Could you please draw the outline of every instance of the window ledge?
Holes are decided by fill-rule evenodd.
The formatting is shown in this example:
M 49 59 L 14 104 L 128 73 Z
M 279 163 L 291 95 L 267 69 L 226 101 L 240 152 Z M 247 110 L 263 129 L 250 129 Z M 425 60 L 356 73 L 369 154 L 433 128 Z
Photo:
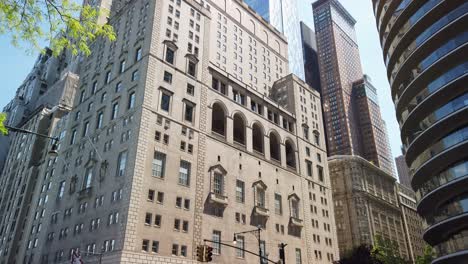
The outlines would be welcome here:
M 217 194 L 213 192 L 211 192 L 209 196 L 210 200 L 210 202 L 215 203 L 217 203 L 226 206 L 228 203 L 228 197 L 223 195 Z
M 303 220 L 295 217 L 293 217 L 291 215 L 290 220 L 290 224 L 294 226 L 302 228 L 303 226 Z
M 269 209 L 263 207 L 257 206 L 254 207 L 254 212 L 256 215 L 265 217 L 269 217 Z

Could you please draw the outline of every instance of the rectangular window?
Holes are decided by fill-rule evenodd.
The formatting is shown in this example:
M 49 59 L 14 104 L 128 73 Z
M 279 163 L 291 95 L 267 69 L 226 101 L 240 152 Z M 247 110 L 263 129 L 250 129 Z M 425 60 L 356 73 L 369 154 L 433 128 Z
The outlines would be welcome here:
M 164 178 L 165 172 L 166 155 L 162 153 L 158 152 L 155 152 L 152 164 L 152 175 L 153 177 Z
M 123 73 L 125 71 L 126 67 L 126 61 L 124 60 L 120 62 L 120 73 Z
M 182 204 L 182 197 L 176 197 L 176 206 L 177 208 L 181 208 Z
M 192 122 L 193 122 L 193 116 L 194 106 L 192 104 L 186 103 L 185 106 L 185 112 L 184 117 L 185 121 Z
M 179 178 L 179 184 L 187 186 L 191 185 L 190 184 L 190 176 L 191 166 L 190 162 L 184 161 L 180 161 Z
M 89 122 L 85 122 L 83 127 L 82 136 L 85 137 L 87 136 L 89 129 Z
M 178 254 L 179 249 L 179 245 L 177 244 L 173 244 L 172 247 L 172 255 L 177 256 Z
M 61 199 L 63 197 L 65 189 L 65 183 L 66 183 L 65 181 L 61 181 L 59 185 L 59 190 L 57 196 L 58 199 Z
M 187 246 L 183 245 L 180 247 L 180 255 L 184 257 L 187 257 Z
M 298 219 L 300 218 L 299 215 L 299 202 L 297 200 L 293 199 L 292 201 L 291 199 L 291 216 Z
M 223 185 L 224 177 L 223 175 L 219 173 L 215 173 L 214 175 L 213 184 L 213 191 L 214 193 L 219 195 L 223 195 Z
M 135 61 L 140 61 L 142 57 L 142 50 L 143 49 L 139 48 L 136 50 L 135 57 Z
M 152 244 L 152 253 L 158 253 L 159 251 L 159 241 L 154 241 L 153 239 Z
M 323 167 L 319 166 L 317 166 L 318 176 L 319 181 L 324 182 Z
M 311 161 L 307 160 L 306 160 L 307 176 L 312 177 L 313 175 L 313 165 Z
M 152 219 L 152 214 L 150 213 L 146 213 L 145 218 L 145 224 L 147 225 L 151 225 Z
M 117 176 L 124 176 L 126 167 L 127 157 L 127 151 L 124 151 L 119 153 L 117 167 Z
M 215 230 L 214 229 L 212 235 L 212 239 L 214 242 L 212 244 L 213 251 L 212 252 L 213 254 L 220 255 L 221 253 L 221 245 L 219 243 L 221 240 L 221 231 Z
M 194 62 L 190 61 L 188 63 L 188 68 L 187 73 L 190 75 L 195 77 L 196 73 L 196 64 Z
M 172 74 L 166 71 L 165 70 L 163 80 L 166 82 L 171 84 L 172 82 Z
M 106 77 L 105 82 L 106 84 L 110 83 L 111 79 L 111 71 L 109 71 L 106 73 Z
M 212 88 L 217 91 L 225 95 L 227 94 L 226 85 L 226 84 L 219 80 L 214 77 L 212 77 Z
M 155 215 L 155 220 L 154 224 L 156 227 L 160 227 L 161 225 L 162 220 L 162 216 L 160 215 Z
M 192 95 L 193 97 L 195 88 L 193 85 L 189 84 L 187 84 L 187 88 L 186 90 L 187 94 Z
M 265 199 L 265 190 L 260 188 L 257 188 L 257 190 L 256 195 L 257 193 L 256 201 L 256 205 L 262 208 L 266 208 Z
M 148 198 L 147 196 L 148 201 L 154 201 L 154 197 L 155 191 L 150 189 L 148 192 Z
M 175 53 L 174 50 L 168 47 L 166 49 L 166 54 L 165 58 L 166 62 L 171 63 L 169 64 L 174 64 L 174 57 Z
M 171 96 L 165 93 L 162 93 L 161 102 L 161 109 L 165 111 L 169 112 L 170 106 L 170 102 Z
M 237 246 L 236 253 L 236 257 L 240 258 L 244 258 L 245 257 L 244 244 L 244 240 L 245 242 L 244 236 L 237 235 L 236 240 L 236 248 Z
M 302 264 L 302 261 L 301 250 L 298 248 L 295 249 L 295 254 L 296 264 Z
M 316 145 L 320 145 L 320 143 L 319 134 L 314 133 L 314 137 L 315 143 Z
M 162 204 L 164 201 L 164 193 L 162 192 L 158 192 L 157 195 L 157 202 Z
M 77 132 L 76 129 L 74 129 L 71 134 L 70 142 L 70 146 L 71 145 L 75 143 L 76 135 Z
M 85 99 L 86 93 L 85 95 L 85 90 L 82 90 L 80 96 L 79 103 L 82 103 Z
M 309 128 L 307 127 L 303 127 L 304 138 L 307 140 L 309 140 Z
M 123 86 L 121 82 L 118 82 L 115 87 L 115 92 L 117 93 L 121 91 Z
M 239 180 L 237 180 L 236 183 L 236 201 L 240 203 L 244 203 L 245 201 L 245 183 L 243 181 Z
M 95 94 L 97 90 L 97 81 L 94 81 L 93 86 L 92 84 L 92 89 L 91 94 Z
M 129 94 L 128 101 L 127 109 L 130 109 L 134 107 L 135 103 L 135 92 L 132 92 Z
M 139 72 L 140 71 L 136 70 L 132 73 L 132 81 L 136 81 L 139 80 Z
M 275 192 L 275 213 L 279 215 L 282 215 L 282 198 L 280 194 L 276 194 Z
M 91 167 L 87 168 L 86 168 L 84 181 L 83 182 L 83 189 L 91 188 L 93 177 L 93 171 Z
M 102 111 L 98 113 L 96 119 L 96 129 L 100 129 L 102 127 L 103 119 L 103 113 Z
M 148 252 L 149 248 L 149 240 L 143 240 L 142 243 L 142 251 Z
M 113 104 L 112 107 L 111 120 L 113 120 L 117 117 L 119 109 L 119 105 L 117 101 L 116 103 Z

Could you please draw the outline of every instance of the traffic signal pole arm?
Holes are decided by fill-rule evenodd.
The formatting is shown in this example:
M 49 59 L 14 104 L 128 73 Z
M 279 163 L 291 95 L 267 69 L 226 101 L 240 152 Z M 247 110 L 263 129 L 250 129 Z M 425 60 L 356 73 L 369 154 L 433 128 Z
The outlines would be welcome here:
M 275 264 L 281 263 L 278 261 L 274 261 L 260 255 L 251 251 L 241 248 L 225 243 L 222 242 L 205 239 L 204 238 L 204 242 L 209 242 L 218 244 L 229 247 L 241 250 L 243 250 L 243 251 L 256 256 L 262 258 L 262 259 Z
M 22 133 L 27 134 L 31 134 L 45 138 L 47 138 L 57 141 L 60 139 L 57 137 L 50 137 L 50 136 L 38 133 L 28 130 L 15 127 L 10 127 L 12 126 L 5 125 L 5 129 L 6 127 L 9 131 Z

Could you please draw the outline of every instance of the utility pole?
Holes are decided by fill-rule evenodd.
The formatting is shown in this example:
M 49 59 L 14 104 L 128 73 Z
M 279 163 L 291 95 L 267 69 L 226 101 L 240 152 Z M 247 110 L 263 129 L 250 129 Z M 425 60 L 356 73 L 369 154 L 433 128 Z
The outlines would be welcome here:
M 261 232 L 262 230 L 260 224 L 255 230 L 251 230 L 242 232 L 234 233 L 234 237 L 233 242 L 236 243 L 237 239 L 237 235 L 247 233 L 254 233 L 255 237 L 256 236 L 258 243 L 258 254 L 260 262 L 260 264 L 264 264 L 264 258 L 267 258 L 262 254 L 261 239 Z
M 285 247 L 288 245 L 284 243 L 282 243 L 278 246 L 280 246 L 280 252 L 279 256 L 281 261 L 281 264 L 285 264 L 286 263 L 285 260 Z

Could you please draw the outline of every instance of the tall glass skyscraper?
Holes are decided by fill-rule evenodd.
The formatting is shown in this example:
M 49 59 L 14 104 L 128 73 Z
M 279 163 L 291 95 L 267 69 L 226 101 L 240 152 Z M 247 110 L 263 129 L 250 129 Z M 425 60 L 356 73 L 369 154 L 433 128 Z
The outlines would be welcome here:
M 288 55 L 290 71 L 305 81 L 303 54 L 302 51 L 302 45 L 300 27 L 300 22 L 297 13 L 297 0 L 243 0 L 246 3 L 272 25 L 286 36 L 288 43 Z
M 374 11 L 397 117 L 400 125 L 402 141 L 404 145 L 406 162 L 410 169 L 412 187 L 417 192 L 419 200 L 417 210 L 426 220 L 430 227 L 426 229 L 423 237 L 426 242 L 435 248 L 437 257 L 432 264 L 450 264 L 467 263 L 468 255 L 468 80 L 468 2 L 464 0 L 425 0 L 417 1 L 399 0 L 391 1 L 373 0 Z
M 359 155 L 394 176 L 393 160 L 388 142 L 388 138 L 385 124 L 382 119 L 377 98 L 376 88 L 372 86 L 368 77 L 363 75 L 358 46 L 354 26 L 356 22 L 352 17 L 337 0 L 320 0 L 313 3 L 313 7 L 321 82 L 321 91 L 323 100 L 324 116 L 326 128 L 329 156 L 338 155 Z

